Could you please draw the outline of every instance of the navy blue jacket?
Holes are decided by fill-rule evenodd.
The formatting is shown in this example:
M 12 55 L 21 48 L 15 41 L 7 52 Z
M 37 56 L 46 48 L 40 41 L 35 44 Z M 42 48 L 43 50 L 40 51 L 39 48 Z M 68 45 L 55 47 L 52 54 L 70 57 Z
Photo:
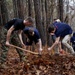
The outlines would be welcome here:
M 54 25 L 56 29 L 55 33 L 56 37 L 64 37 L 69 34 L 72 34 L 72 30 L 70 26 L 68 24 L 60 22 L 56 22 L 52 24 Z
M 32 27 L 26 27 L 28 28 L 24 28 L 23 32 L 25 32 L 23 33 L 27 35 L 27 37 L 31 40 L 35 40 L 40 39 L 40 35 L 37 29 Z M 30 29 L 32 29 L 34 33 L 34 35 L 32 37 L 29 33 Z

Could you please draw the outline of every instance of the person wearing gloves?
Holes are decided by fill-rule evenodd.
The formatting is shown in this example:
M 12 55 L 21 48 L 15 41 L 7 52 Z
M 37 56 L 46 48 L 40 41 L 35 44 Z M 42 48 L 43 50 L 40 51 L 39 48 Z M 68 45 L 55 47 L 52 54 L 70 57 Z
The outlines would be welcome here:
M 25 46 L 29 46 L 32 45 L 33 41 L 36 45 L 37 43 L 38 48 L 38 52 L 40 56 L 41 55 L 42 49 L 42 44 L 41 40 L 40 35 L 37 29 L 33 27 L 27 27 L 26 29 L 25 27 L 23 31 L 24 33 L 27 38 L 25 39 L 27 39 L 25 45 Z

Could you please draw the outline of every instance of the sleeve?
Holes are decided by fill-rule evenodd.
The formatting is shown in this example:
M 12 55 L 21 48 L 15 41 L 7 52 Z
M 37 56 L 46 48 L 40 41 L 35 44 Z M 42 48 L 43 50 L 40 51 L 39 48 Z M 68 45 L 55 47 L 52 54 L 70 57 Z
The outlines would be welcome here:
M 17 28 L 18 26 L 18 22 L 17 21 L 13 24 L 14 28 Z
M 37 39 L 40 39 L 40 35 L 38 31 L 39 30 L 35 30 L 35 37 L 36 35 Z

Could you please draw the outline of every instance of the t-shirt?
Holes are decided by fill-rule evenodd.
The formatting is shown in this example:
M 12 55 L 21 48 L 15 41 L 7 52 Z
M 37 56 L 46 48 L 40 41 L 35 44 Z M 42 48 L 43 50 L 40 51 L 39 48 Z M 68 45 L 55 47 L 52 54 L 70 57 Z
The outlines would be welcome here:
M 64 23 L 60 22 L 62 23 L 56 22 L 58 23 L 54 23 L 54 25 L 56 29 L 55 33 L 56 37 L 60 37 L 58 36 L 63 37 L 69 34 L 72 34 L 72 30 L 70 26 L 68 24 Z
M 6 23 L 5 27 L 7 30 L 10 29 L 11 26 L 13 25 L 15 29 L 13 30 L 23 30 L 25 26 L 23 23 L 23 20 L 21 19 L 15 18 Z
M 25 33 L 29 39 L 32 40 L 36 40 L 40 38 L 40 35 L 37 29 L 33 27 L 26 27 L 28 28 L 24 28 L 23 33 L 24 31 L 24 35 Z M 32 37 L 29 33 L 30 30 L 33 30 L 34 34 Z

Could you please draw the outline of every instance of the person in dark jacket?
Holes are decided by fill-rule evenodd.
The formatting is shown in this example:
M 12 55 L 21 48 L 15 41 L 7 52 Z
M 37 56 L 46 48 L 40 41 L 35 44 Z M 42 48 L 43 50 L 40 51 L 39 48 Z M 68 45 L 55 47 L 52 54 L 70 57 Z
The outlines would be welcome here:
M 56 35 L 56 39 L 52 46 L 49 48 L 48 49 L 48 50 L 52 50 L 57 44 L 59 44 L 61 38 L 64 38 L 62 40 L 62 44 L 67 48 L 68 48 L 69 51 L 73 54 L 74 54 L 74 50 L 73 50 L 72 46 L 69 45 L 68 41 L 70 41 L 71 36 L 72 32 L 72 28 L 67 24 L 62 22 L 58 22 L 53 25 L 50 25 L 49 29 L 48 27 L 48 31 L 51 35 L 55 34 Z
M 40 56 L 41 54 L 42 48 L 42 44 L 41 40 L 40 35 L 37 29 L 33 27 L 27 27 L 26 29 L 25 27 L 23 31 L 27 38 L 25 45 L 27 46 L 31 46 L 33 43 L 34 42 L 38 47 L 38 52 Z

